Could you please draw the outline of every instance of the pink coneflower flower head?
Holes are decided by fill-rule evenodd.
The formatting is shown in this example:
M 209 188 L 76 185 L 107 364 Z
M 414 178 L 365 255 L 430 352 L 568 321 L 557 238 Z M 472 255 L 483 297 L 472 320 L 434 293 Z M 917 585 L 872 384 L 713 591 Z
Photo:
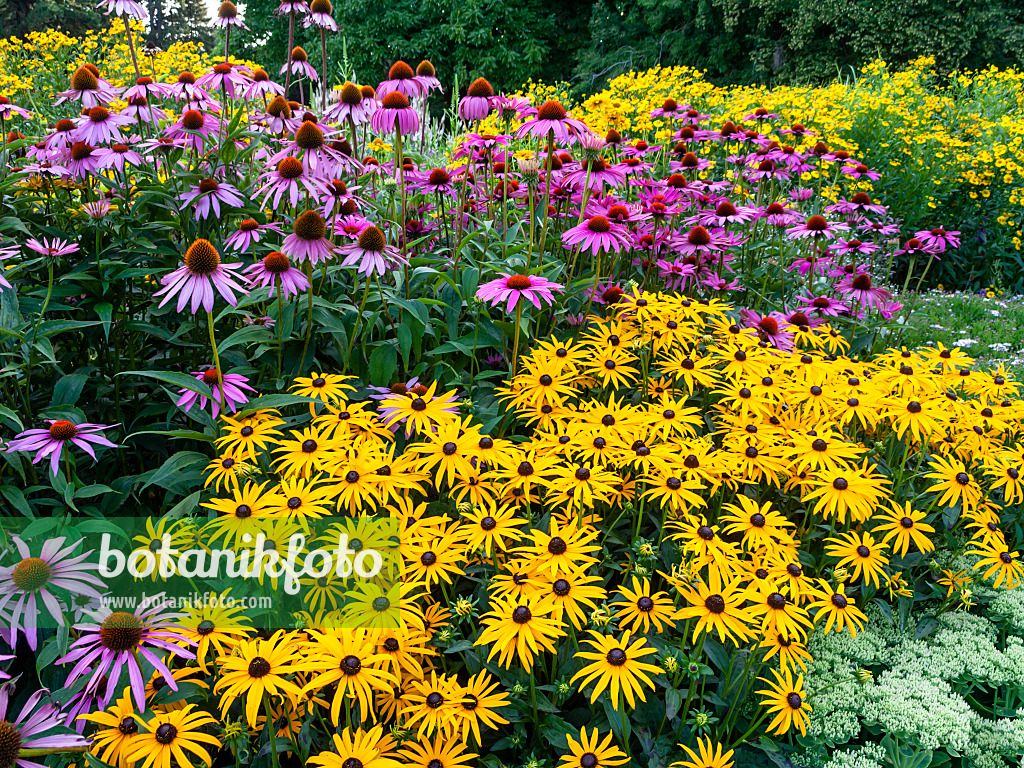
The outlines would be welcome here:
M 925 243 L 920 239 L 916 237 L 912 237 L 905 242 L 902 248 L 896 251 L 895 255 L 904 256 L 914 256 L 925 255 L 932 256 L 939 260 L 939 251 L 934 247 Z
M 90 144 L 80 141 L 75 141 L 72 145 L 69 152 L 70 160 L 66 163 L 73 179 L 80 181 L 89 177 L 99 166 L 101 156 Z
M 583 250 L 591 250 L 595 255 L 602 250 L 609 253 L 617 252 L 628 246 L 629 242 L 628 233 L 620 225 L 611 223 L 605 216 L 597 215 L 566 231 L 562 236 L 565 247 L 580 245 Z
M 387 245 L 385 236 L 381 229 L 374 225 L 368 225 L 359 233 L 358 238 L 354 243 L 344 246 L 340 249 L 340 254 L 344 255 L 343 266 L 356 266 L 359 273 L 367 276 L 383 274 L 402 263 L 402 257 L 400 252 L 396 247 Z
M 59 94 L 55 106 L 70 100 L 81 101 L 83 108 L 89 108 L 110 102 L 117 97 L 118 91 L 100 77 L 99 71 L 93 64 L 85 63 L 75 70 L 71 77 L 69 90 Z
M 41 242 L 33 238 L 29 238 L 26 242 L 26 247 L 42 255 L 52 258 L 73 254 L 79 251 L 79 246 L 59 238 L 49 239 L 44 238 Z
M 681 105 L 674 99 L 668 98 L 663 101 L 662 106 L 651 111 L 650 116 L 653 119 L 661 117 L 674 118 L 678 118 L 685 117 L 687 112 L 691 108 L 687 105 Z
M 90 743 L 78 734 L 60 734 L 42 735 L 62 725 L 58 708 L 49 702 L 39 705 L 42 700 L 50 698 L 50 691 L 44 688 L 34 691 L 28 698 L 16 718 L 8 710 L 15 693 L 16 680 L 0 685 L 0 754 L 0 758 L 6 768 L 43 768 L 41 763 L 19 756 L 23 750 L 44 749 L 58 751 L 71 750 L 82 751 Z
M 239 68 L 229 62 L 217 62 L 210 71 L 197 80 L 197 85 L 215 93 L 223 91 L 227 98 L 233 100 L 239 99 L 249 82 L 249 78 L 245 76 Z
M 17 435 L 8 443 L 7 452 L 23 451 L 36 453 L 32 461 L 34 465 L 49 456 L 52 474 L 57 475 L 59 468 L 59 463 L 65 448 L 70 444 L 86 452 L 91 458 L 96 459 L 93 445 L 116 448 L 117 446 L 98 433 L 113 427 L 89 423 L 77 424 L 65 419 L 47 421 L 48 427 L 27 430 Z
M 531 103 L 528 98 L 501 94 L 495 97 L 493 106 L 499 113 L 502 119 L 509 120 L 517 119 L 525 114 L 531 107 Z
M 84 202 L 81 209 L 88 217 L 94 221 L 99 221 L 106 217 L 112 207 L 109 201 L 103 200 Z
M 65 537 L 50 539 L 44 543 L 38 556 L 33 555 L 28 545 L 17 536 L 11 536 L 21 558 L 16 564 L 0 568 L 0 612 L 7 608 L 12 620 L 5 640 L 12 648 L 16 647 L 17 637 L 20 628 L 32 650 L 36 650 L 39 608 L 38 602 L 42 603 L 57 626 L 64 626 L 64 616 L 70 609 L 52 589 L 57 588 L 73 595 L 99 599 L 101 594 L 96 588 L 103 588 L 104 584 L 93 572 L 97 571 L 98 565 L 83 562 L 90 552 L 73 555 L 80 542 L 64 547 Z
M 260 98 L 267 96 L 283 95 L 284 91 L 283 85 L 277 83 L 271 80 L 268 73 L 264 69 L 258 68 L 253 71 L 251 82 L 246 87 L 243 93 L 243 98 L 250 99 Z
M 388 79 L 380 83 L 376 91 L 376 97 L 382 100 L 388 93 L 398 92 L 410 99 L 424 95 L 426 91 L 424 86 L 416 77 L 415 73 L 410 65 L 400 60 L 393 64 L 389 71 Z
M 12 288 L 12 286 L 7 280 L 4 274 L 7 268 L 3 266 L 2 262 L 8 258 L 18 254 L 20 251 L 20 247 L 13 245 L 9 246 L 0 247 L 0 285 L 8 288 Z
M 279 235 L 282 234 L 281 225 L 276 222 L 260 224 L 254 219 L 245 219 L 239 223 L 239 228 L 224 242 L 225 248 L 242 252 L 246 252 L 256 244 L 260 242 L 263 235 L 268 232 L 273 232 Z
M 837 203 L 830 206 L 826 209 L 830 212 L 837 212 L 843 214 L 851 214 L 869 212 L 877 214 L 883 214 L 888 211 L 888 207 L 873 202 L 870 196 L 865 192 L 861 191 L 854 194 L 850 200 L 841 200 Z
M 857 181 L 864 179 L 877 180 L 881 177 L 879 173 L 862 164 L 846 164 L 842 169 L 842 173 Z
M 229 0 L 225 0 L 220 5 L 218 9 L 217 16 L 213 21 L 213 25 L 223 29 L 234 27 L 248 29 L 241 19 L 237 8 L 234 3 Z
M 32 113 L 14 104 L 6 96 L 0 96 L 0 117 L 9 118 L 14 114 L 27 119 L 32 117 Z
M 869 241 L 862 241 L 855 239 L 849 240 L 838 240 L 836 244 L 830 247 L 837 253 L 844 254 L 855 253 L 859 255 L 869 255 L 877 250 L 877 245 Z
M 106 690 L 101 699 L 101 707 L 106 707 L 114 692 L 123 690 L 120 680 L 125 667 L 134 699 L 140 712 L 145 709 L 145 681 L 139 661 L 139 655 L 155 668 L 156 672 L 171 689 L 177 691 L 179 686 L 162 658 L 168 653 L 183 659 L 195 659 L 195 654 L 182 647 L 195 644 L 178 632 L 174 620 L 181 618 L 181 614 L 162 613 L 161 601 L 155 599 L 153 608 L 148 602 L 132 613 L 120 611 L 107 613 L 99 624 L 79 624 L 74 628 L 81 635 L 70 647 L 68 654 L 55 662 L 59 665 L 76 662 L 65 683 L 68 687 L 81 677 L 90 675 L 85 691 L 95 693 L 103 679 L 107 678 Z
M 564 293 L 564 286 L 537 276 L 501 273 L 502 276 L 480 286 L 475 294 L 477 298 L 488 302 L 493 306 L 506 305 L 506 312 L 511 313 L 523 298 L 531 302 L 537 309 L 541 309 L 542 301 L 549 304 L 554 303 L 554 293 Z
M 147 18 L 147 13 L 145 8 L 141 3 L 136 0 L 101 0 L 94 6 L 98 9 L 103 9 L 104 15 L 128 16 L 141 22 Z
M 878 307 L 880 303 L 891 299 L 892 295 L 887 291 L 874 285 L 871 276 L 865 272 L 861 272 L 842 281 L 836 285 L 836 289 L 845 296 L 851 297 L 859 301 L 864 307 Z
M 248 379 L 240 374 L 221 374 L 214 366 L 203 371 L 191 372 L 194 377 L 207 385 L 212 391 L 211 411 L 214 419 L 219 415 L 222 401 L 227 410 L 234 413 L 239 405 L 246 403 L 249 399 L 243 390 L 257 392 L 248 383 Z M 189 389 L 182 389 L 178 392 L 180 396 L 175 405 L 187 413 L 198 400 L 200 410 L 205 409 L 207 402 L 206 396 Z
M 281 0 L 275 14 L 285 16 L 293 13 L 299 15 L 303 15 L 309 12 L 309 8 L 307 0 Z
M 775 312 L 762 316 L 753 310 L 743 309 L 741 315 L 745 326 L 754 329 L 762 341 L 766 341 L 775 347 L 787 351 L 793 349 L 793 333 L 782 329 L 782 325 L 788 322 L 783 314 Z
M 296 46 L 292 49 L 291 56 L 290 69 L 291 73 L 306 77 L 313 81 L 319 81 L 319 75 L 308 61 L 308 55 L 304 48 L 300 46 Z M 289 64 L 287 61 L 280 71 L 280 74 L 285 74 L 289 69 Z
M 744 116 L 743 120 L 746 121 L 774 120 L 782 119 L 779 114 L 771 112 L 765 108 L 756 108 L 754 111 Z
M 236 187 L 211 178 L 201 180 L 199 184 L 192 187 L 190 191 L 180 195 L 177 199 L 185 206 L 193 204 L 196 221 L 208 218 L 212 214 L 219 219 L 221 215 L 221 205 L 236 207 L 243 207 L 245 203 Z
M 933 246 L 937 252 L 943 252 L 947 246 L 955 249 L 960 247 L 959 231 L 948 231 L 940 226 L 929 230 L 923 230 L 915 233 L 915 237 L 927 246 Z
M 204 152 L 206 142 L 213 142 L 217 138 L 220 126 L 220 121 L 212 115 L 206 114 L 196 109 L 187 109 L 181 116 L 178 122 L 166 128 L 164 132 L 167 137 L 173 140 L 183 139 L 186 148 L 200 153 Z
M 415 79 L 422 85 L 426 92 L 433 90 L 439 90 L 443 87 L 436 75 L 436 70 L 433 64 L 428 60 L 422 60 L 416 68 Z
M 522 138 L 528 135 L 545 138 L 552 134 L 555 140 L 565 143 L 570 143 L 579 135 L 590 131 L 585 123 L 571 117 L 560 103 L 554 100 L 549 100 L 540 106 L 529 110 L 533 116 L 525 121 L 516 131 L 516 137 Z
M 273 299 L 279 286 L 283 298 L 287 299 L 304 291 L 310 287 L 310 283 L 302 271 L 292 266 L 290 261 L 286 255 L 275 250 L 248 268 L 246 273 L 253 287 L 270 287 L 268 298 Z
M 371 117 L 370 124 L 374 131 L 383 135 L 396 131 L 402 136 L 414 133 L 419 129 L 419 119 L 415 110 L 410 106 L 408 98 L 402 93 L 398 91 L 393 91 L 382 97 L 381 106 Z
M 659 270 L 659 277 L 665 281 L 665 289 L 670 290 L 680 290 L 697 275 L 697 266 L 689 261 L 695 257 L 688 259 L 681 259 L 673 261 L 658 258 L 656 265 Z
M 278 208 L 283 198 L 289 201 L 293 207 L 297 206 L 303 190 L 319 198 L 326 190 L 325 183 L 321 180 L 312 177 L 309 170 L 298 157 L 289 156 L 280 159 L 275 168 L 267 172 L 261 177 L 266 182 L 257 190 L 257 194 L 266 191 L 261 206 L 265 206 L 272 197 L 274 209 Z
M 364 98 L 360 87 L 352 82 L 346 81 L 340 90 L 336 92 L 338 101 L 330 106 L 325 114 L 325 118 L 333 121 L 342 122 L 351 119 L 355 126 L 363 125 L 370 117 L 375 110 L 376 106 L 375 102 Z
M 296 218 L 293 227 L 293 233 L 286 237 L 282 246 L 282 251 L 299 262 L 309 261 L 314 266 L 329 259 L 334 251 L 331 241 L 326 238 L 326 223 L 318 211 L 308 209 Z
M 484 119 L 491 111 L 495 94 L 492 86 L 486 79 L 481 77 L 472 82 L 467 90 L 466 96 L 459 101 L 458 108 L 458 116 L 467 123 Z
M 823 216 L 816 214 L 811 216 L 802 224 L 787 228 L 786 235 L 792 239 L 800 239 L 805 238 L 831 240 L 835 238 L 839 231 L 848 229 L 847 225 L 827 221 Z
M 310 0 L 309 9 L 309 14 L 306 18 L 303 23 L 305 27 L 314 26 L 321 29 L 333 31 L 338 31 L 338 26 L 333 16 L 333 8 L 331 0 Z
M 769 225 L 777 227 L 785 227 L 792 226 L 798 219 L 797 214 L 792 210 L 777 202 L 773 202 L 766 207 L 760 216 L 766 219 Z
M 588 293 L 592 298 L 593 302 L 604 305 L 613 305 L 619 303 L 622 299 L 624 292 L 621 287 L 609 281 L 593 287 Z
M 153 297 L 164 296 L 157 306 L 161 307 L 177 294 L 178 298 L 176 311 L 181 312 L 191 302 L 191 313 L 196 314 L 201 305 L 207 312 L 212 312 L 217 292 L 231 305 L 237 307 L 237 294 L 245 293 L 245 288 L 234 281 L 232 271 L 242 268 L 241 264 L 223 264 L 219 253 L 207 239 L 197 239 L 186 251 L 182 266 L 161 278 L 162 289 L 155 293 Z
M 835 317 L 849 312 L 850 308 L 848 304 L 832 297 L 822 295 L 817 297 L 811 296 L 796 296 L 797 301 L 804 305 L 805 311 L 812 311 L 822 316 Z

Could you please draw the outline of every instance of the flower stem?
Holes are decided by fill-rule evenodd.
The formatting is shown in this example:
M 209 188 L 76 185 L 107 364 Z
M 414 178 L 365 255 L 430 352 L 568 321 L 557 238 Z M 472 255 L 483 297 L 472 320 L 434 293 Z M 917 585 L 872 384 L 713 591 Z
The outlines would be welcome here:
M 520 337 L 521 331 L 520 327 L 524 301 L 521 295 L 515 310 L 515 318 L 514 341 L 513 356 L 510 369 L 510 378 L 514 377 L 517 369 L 517 363 Z
M 141 77 L 141 73 L 138 65 L 136 52 L 134 46 L 128 15 L 126 14 L 122 16 L 124 22 L 126 35 L 137 79 Z
M 226 415 L 227 411 L 225 406 L 224 383 L 224 374 L 221 368 L 215 337 L 213 314 L 208 311 L 207 313 L 209 337 L 211 345 L 214 362 L 214 366 L 218 376 L 219 396 L 219 403 L 222 415 Z
M 279 760 L 276 748 L 276 736 L 274 724 L 274 719 L 269 697 L 268 693 L 264 693 L 264 704 L 266 715 L 266 722 L 269 732 L 269 741 L 272 760 L 272 764 L 275 768 L 279 768 Z
M 280 276 L 275 277 L 276 285 L 278 315 L 277 320 L 278 339 L 277 362 L 277 378 L 281 380 L 282 374 L 283 352 L 283 312 L 281 282 Z
M 352 333 L 349 339 L 345 360 L 342 360 L 343 372 L 347 372 L 351 355 L 360 327 L 371 283 L 368 276 L 365 281 L 365 285 Z

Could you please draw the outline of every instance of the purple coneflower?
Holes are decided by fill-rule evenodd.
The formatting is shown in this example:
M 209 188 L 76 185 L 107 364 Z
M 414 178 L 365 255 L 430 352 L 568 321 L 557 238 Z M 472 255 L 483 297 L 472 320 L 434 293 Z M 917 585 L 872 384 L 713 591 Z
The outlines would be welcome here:
M 816 214 L 809 217 L 806 222 L 786 229 L 787 236 L 792 239 L 810 238 L 816 240 L 830 240 L 835 238 L 839 231 L 844 231 L 848 229 L 847 225 L 841 223 L 829 222 L 821 215 Z
M 304 49 L 300 46 L 295 46 L 292 50 L 290 66 L 291 74 L 295 74 L 306 77 L 313 81 L 319 82 L 319 75 L 308 61 L 308 55 Z M 287 61 L 278 74 L 286 74 L 289 70 L 289 64 Z
M 545 138 L 553 133 L 554 139 L 563 143 L 571 143 L 578 135 L 590 131 L 584 122 L 571 117 L 560 103 L 554 100 L 550 100 L 538 107 L 527 110 L 532 116 L 523 123 L 515 132 L 516 137 L 522 138 L 528 135 Z
M 34 691 L 28 698 L 16 718 L 8 711 L 11 700 L 14 696 L 16 681 L 11 681 L 0 687 L 0 763 L 7 768 L 45 768 L 43 764 L 20 756 L 22 750 L 44 749 L 53 750 L 83 750 L 89 743 L 78 734 L 65 734 L 41 735 L 62 725 L 58 708 L 50 702 L 39 705 L 42 700 L 50 697 L 50 691 L 44 688 Z
M 375 104 L 370 100 L 364 100 L 361 89 L 355 84 L 351 82 L 345 82 L 341 89 L 337 93 L 337 101 L 328 108 L 325 114 L 326 119 L 340 123 L 350 119 L 355 126 L 361 125 L 369 120 L 375 108 Z
M 459 101 L 458 108 L 458 116 L 467 123 L 485 119 L 492 109 L 494 97 L 494 91 L 489 81 L 481 77 L 472 82 L 467 90 L 466 96 Z
M 112 112 L 102 105 L 90 108 L 87 114 L 82 116 L 78 121 L 74 137 L 76 141 L 82 141 L 92 145 L 109 143 L 121 140 L 120 126 L 131 124 L 132 120 Z
M 764 108 L 757 108 L 753 111 L 742 118 L 745 121 L 776 120 L 781 119 L 779 114 L 771 112 Z
M 389 387 L 368 386 L 369 394 L 369 398 L 376 400 L 382 400 L 394 395 L 403 395 L 413 391 L 419 384 L 419 377 L 414 377 L 405 382 L 399 382 Z
M 94 65 L 86 63 L 82 65 L 72 74 L 69 90 L 58 94 L 58 98 L 54 103 L 55 107 L 66 101 L 81 101 L 83 108 L 89 108 L 110 102 L 117 98 L 119 91 L 99 76 L 99 71 Z
M 240 18 L 237 7 L 230 0 L 226 0 L 219 5 L 217 16 L 211 24 L 222 29 L 227 29 L 231 27 L 239 28 L 248 30 L 249 29 Z
M 6 119 L 11 117 L 13 114 L 27 119 L 32 117 L 32 113 L 14 104 L 6 97 L 0 95 L 0 116 Z
M 372 116 L 370 120 L 371 128 L 378 134 L 386 135 L 397 130 L 400 135 L 407 135 L 415 133 L 419 128 L 420 122 L 417 113 L 410 105 L 408 98 L 402 93 L 398 91 L 393 91 L 382 97 L 381 106 Z
M 336 32 L 339 28 L 333 16 L 333 8 L 331 0 L 311 0 L 309 6 L 309 15 L 304 19 L 303 23 L 304 27 L 316 26 L 317 28 Z
M 763 316 L 752 310 L 743 308 L 741 315 L 745 327 L 752 328 L 756 330 L 761 339 L 782 350 L 788 351 L 794 348 L 794 336 L 792 332 L 781 329 L 781 323 L 788 322 L 782 313 L 774 312 Z
M 668 261 L 660 258 L 656 263 L 659 270 L 659 277 L 664 280 L 666 290 L 678 291 L 684 289 L 691 281 L 697 277 L 697 266 L 685 260 Z
M 442 90 L 442 85 L 436 75 L 436 69 L 430 60 L 422 60 L 417 66 L 414 80 L 418 81 L 424 89 L 424 93 L 428 93 L 433 90 Z
M 864 179 L 877 180 L 881 177 L 879 173 L 862 164 L 847 164 L 841 169 L 842 173 L 857 181 Z
M 233 413 L 237 410 L 237 406 L 245 404 L 250 399 L 242 390 L 257 392 L 254 388 L 249 386 L 247 377 L 240 374 L 221 374 L 214 366 L 202 371 L 192 371 L 191 375 L 206 384 L 211 389 L 213 396 L 211 407 L 213 417 L 217 419 L 222 401 L 227 410 Z M 207 402 L 206 396 L 189 389 L 181 389 L 175 405 L 187 413 L 198 400 L 200 410 L 205 409 Z
M 205 107 L 215 111 L 220 111 L 219 107 L 212 97 L 205 89 L 198 85 L 196 76 L 191 71 L 184 71 L 179 73 L 174 83 L 169 86 L 171 96 L 180 101 L 185 101 L 188 108 L 201 109 Z
M 29 429 L 18 434 L 8 444 L 7 453 L 18 451 L 37 452 L 31 462 L 34 464 L 49 456 L 52 474 L 56 476 L 63 452 L 69 443 L 85 451 L 91 458 L 96 459 L 93 445 L 116 448 L 116 445 L 98 433 L 113 427 L 91 423 L 75 424 L 67 419 L 47 420 L 48 427 Z
M 870 196 L 865 192 L 858 192 L 849 200 L 841 199 L 840 201 L 827 207 L 826 211 L 838 213 L 845 215 L 858 214 L 869 212 L 881 215 L 888 211 L 888 207 L 873 202 Z
M 939 251 L 934 247 L 925 243 L 917 237 L 907 239 L 902 248 L 896 250 L 895 255 L 900 256 L 912 256 L 925 255 L 933 257 L 940 260 Z
M 120 114 L 140 124 L 145 123 L 157 126 L 160 121 L 168 119 L 168 114 L 163 109 L 150 105 L 147 98 L 143 96 L 133 96 L 122 110 Z
M 144 161 L 141 155 L 123 144 L 114 144 L 109 147 L 97 149 L 95 153 L 97 160 L 96 169 L 100 170 L 108 168 L 114 168 L 120 173 L 125 173 L 125 167 L 129 165 L 138 168 L 142 167 Z
M 554 303 L 554 293 L 564 293 L 564 286 L 541 277 L 530 275 L 500 273 L 501 277 L 479 286 L 475 294 L 477 298 L 496 306 L 506 303 L 506 311 L 510 313 L 516 308 L 522 298 L 528 299 L 537 309 L 542 309 L 541 300 L 549 304 Z
M 26 246 L 32 250 L 43 255 L 53 258 L 72 254 L 79 251 L 79 246 L 59 238 L 49 239 L 44 238 L 41 242 L 33 238 L 29 238 L 26 242 Z
M 923 230 L 915 233 L 915 237 L 928 246 L 933 246 L 937 252 L 944 252 L 947 246 L 954 249 L 960 247 L 959 231 L 948 231 L 940 226 L 929 230 Z
M 662 106 L 651 111 L 650 116 L 653 119 L 664 117 L 671 119 L 685 117 L 691 106 L 685 105 L 681 105 L 674 99 L 668 98 L 663 101 Z
M 808 310 L 812 310 L 822 316 L 831 317 L 836 317 L 849 312 L 850 308 L 847 303 L 831 297 L 822 295 L 817 297 L 811 296 L 797 296 L 796 300 L 803 305 Z
M 194 659 L 196 655 L 181 646 L 193 643 L 177 631 L 173 620 L 180 618 L 181 614 L 161 613 L 162 606 L 157 599 L 154 607 L 141 606 L 134 614 L 121 611 L 108 613 L 99 624 L 79 624 L 74 628 L 81 635 L 71 646 L 68 654 L 57 660 L 57 664 L 76 662 L 64 685 L 69 686 L 82 676 L 90 675 L 85 691 L 96 691 L 103 677 L 108 678 L 101 706 L 106 707 L 114 692 L 124 690 L 119 683 L 123 667 L 127 667 L 128 677 L 134 699 L 140 711 L 145 710 L 145 682 L 138 656 L 146 660 L 172 690 L 178 690 L 177 682 L 161 657 L 165 652 L 186 659 Z
M 893 298 L 888 291 L 873 285 L 871 276 L 865 272 L 861 272 L 840 282 L 836 285 L 836 289 L 845 296 L 851 297 L 867 307 L 878 307 L 883 302 Z
M 109 201 L 100 199 L 100 200 L 87 202 L 82 204 L 82 210 L 88 217 L 94 221 L 99 221 L 106 217 L 112 207 Z
M 268 74 L 265 70 L 259 68 L 253 71 L 251 84 L 249 83 L 242 94 L 244 99 L 258 99 L 268 96 L 283 95 L 284 91 L 283 85 L 277 83 L 271 80 Z
M 72 144 L 69 153 L 70 158 L 67 163 L 67 167 L 73 179 L 80 182 L 90 177 L 98 167 L 100 156 L 92 146 L 84 142 L 77 141 Z
M 209 91 L 216 93 L 223 92 L 230 100 L 238 100 L 250 81 L 243 73 L 241 68 L 227 62 L 221 62 L 214 65 L 210 71 L 197 80 L 197 85 Z
M 292 266 L 290 261 L 286 255 L 275 250 L 245 270 L 252 285 L 259 287 L 270 287 L 268 298 L 273 298 L 279 284 L 282 297 L 287 299 L 304 291 L 310 287 L 310 283 L 302 271 Z
M 590 250 L 595 255 L 602 250 L 609 253 L 617 252 L 629 246 L 629 239 L 628 232 L 619 225 L 614 224 L 602 215 L 596 215 L 591 217 L 586 221 L 564 232 L 562 236 L 563 243 L 568 247 L 580 245 L 583 250 Z
M 242 267 L 241 263 L 223 264 L 219 253 L 208 240 L 198 239 L 190 245 L 185 254 L 182 266 L 161 278 L 162 289 L 155 293 L 154 297 L 164 295 L 158 306 L 161 307 L 177 294 L 178 298 L 176 310 L 180 313 L 191 300 L 191 313 L 196 314 L 201 305 L 208 313 L 213 309 L 216 291 L 232 306 L 238 305 L 235 293 L 244 294 L 245 288 L 234 281 L 232 272 Z
M 511 96 L 504 94 L 500 94 L 494 98 L 494 107 L 499 113 L 503 120 L 514 120 L 519 118 L 525 114 L 531 107 L 531 103 L 529 99 L 525 97 Z
M 171 94 L 171 86 L 168 84 L 155 82 L 151 77 L 141 77 L 136 80 L 136 84 L 125 90 L 121 97 L 122 99 L 131 103 L 132 100 L 141 97 L 147 101 L 156 98 L 168 98 Z
M 330 240 L 326 239 L 326 223 L 318 211 L 308 210 L 296 217 L 293 227 L 293 233 L 286 237 L 282 245 L 282 251 L 299 262 L 308 261 L 314 266 L 329 259 L 334 252 L 334 248 Z
M 389 71 L 388 79 L 380 83 L 376 91 L 376 96 L 380 99 L 393 92 L 397 92 L 410 99 L 424 95 L 427 90 L 421 81 L 417 79 L 411 66 L 403 61 L 399 60 L 393 64 Z
M 9 607 L 10 626 L 5 640 L 12 648 L 16 647 L 19 624 L 24 620 L 22 629 L 31 650 L 36 650 L 39 608 L 37 598 L 58 626 L 64 625 L 64 615 L 67 609 L 50 589 L 55 587 L 74 595 L 100 599 L 101 593 L 94 587 L 104 587 L 104 583 L 90 572 L 98 569 L 98 565 L 82 562 L 92 551 L 72 556 L 80 541 L 63 548 L 66 538 L 47 539 L 38 556 L 32 555 L 30 547 L 17 536 L 11 537 L 22 559 L 14 565 L 0 568 L 0 612 Z
M 845 240 L 839 239 L 831 248 L 837 253 L 843 255 L 852 253 L 860 255 L 868 255 L 878 250 L 877 245 L 869 241 L 862 241 L 855 239 Z
M 277 210 L 283 198 L 287 199 L 293 208 L 297 206 L 303 190 L 318 198 L 327 191 L 325 182 L 314 176 L 299 158 L 288 156 L 279 160 L 274 168 L 266 172 L 259 178 L 265 181 L 255 194 L 266 192 L 260 206 L 264 208 L 272 197 L 273 207 Z
M 220 182 L 212 178 L 202 180 L 189 191 L 176 198 L 185 206 L 194 204 L 194 212 L 196 220 L 202 220 L 207 218 L 212 214 L 219 219 L 221 215 L 221 204 L 233 207 L 242 207 L 245 203 L 237 189 L 232 185 Z
M 283 234 L 280 223 L 274 222 L 259 224 L 255 219 L 246 219 L 239 223 L 239 227 L 224 243 L 225 248 L 242 252 L 249 251 L 251 247 L 260 242 L 262 237 L 265 233 L 272 232 L 279 235 Z
M 619 303 L 625 293 L 622 288 L 610 281 L 604 283 L 600 283 L 588 290 L 588 295 L 594 303 L 605 305 L 613 305 Z
M 141 3 L 136 0 L 101 0 L 94 6 L 98 9 L 102 8 L 105 15 L 128 16 L 139 21 L 144 21 L 147 17 L 147 13 L 145 8 Z
M 373 225 L 368 225 L 361 231 L 356 242 L 342 247 L 338 252 L 345 257 L 342 266 L 357 266 L 357 272 L 368 277 L 375 274 L 380 275 L 404 262 L 400 252 L 396 247 L 387 245 L 385 236 L 381 229 Z
M 207 142 L 214 143 L 219 135 L 220 127 L 220 121 L 215 116 L 203 113 L 195 109 L 190 109 L 185 111 L 177 122 L 165 129 L 164 135 L 173 140 L 183 140 L 185 148 L 195 151 L 200 154 L 205 153 L 205 146 Z

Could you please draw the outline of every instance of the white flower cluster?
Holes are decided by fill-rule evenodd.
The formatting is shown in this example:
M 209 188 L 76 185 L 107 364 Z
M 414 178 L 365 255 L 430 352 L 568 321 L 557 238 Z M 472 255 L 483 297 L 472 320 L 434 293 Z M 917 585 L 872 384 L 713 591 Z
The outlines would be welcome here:
M 919 748 L 941 750 L 964 757 L 964 765 L 982 768 L 1005 766 L 1005 759 L 1024 756 L 1024 709 L 1014 717 L 988 720 L 967 702 L 966 697 L 982 689 L 996 693 L 997 700 L 1024 680 L 1024 636 L 1011 634 L 1003 640 L 998 626 L 986 618 L 961 611 L 940 616 L 936 629 L 916 639 L 916 622 L 911 620 L 903 633 L 873 604 L 865 608 L 870 621 L 855 639 L 845 633 L 813 634 L 809 648 L 815 661 L 809 664 L 806 687 L 809 692 L 821 690 L 813 699 L 814 709 L 808 731 L 822 740 L 832 751 L 826 763 L 824 754 L 815 761 L 825 768 L 872 768 L 884 758 L 862 750 L 842 752 L 834 749 L 859 737 L 892 734 Z M 1006 619 L 1004 627 L 1024 627 L 1024 590 L 1005 590 L 993 595 L 993 617 Z M 859 683 L 851 674 L 860 668 L 873 669 L 877 676 Z

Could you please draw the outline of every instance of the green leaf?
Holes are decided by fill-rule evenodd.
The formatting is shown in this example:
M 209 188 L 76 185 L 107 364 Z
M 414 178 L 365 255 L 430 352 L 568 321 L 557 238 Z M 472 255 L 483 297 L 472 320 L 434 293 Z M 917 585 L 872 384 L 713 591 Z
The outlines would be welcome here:
M 25 497 L 23 491 L 13 486 L 5 485 L 0 487 L 0 495 L 13 507 L 19 512 L 26 517 L 33 518 L 32 510 Z
M 98 316 L 100 317 L 103 324 L 104 335 L 106 340 L 109 341 L 109 337 L 112 320 L 113 305 L 107 302 L 102 302 L 104 303 L 97 304 L 94 308 Z
M 143 430 L 131 434 L 124 438 L 126 441 L 141 435 L 159 435 L 174 439 L 188 439 L 214 443 L 214 437 L 205 433 L 192 430 Z
M 184 451 L 175 454 L 168 458 L 160 468 L 155 471 L 141 490 L 154 485 L 170 490 L 187 479 L 183 476 L 187 471 L 192 470 L 209 462 L 208 456 L 192 451 Z
M 193 376 L 177 372 L 153 371 L 128 371 L 117 374 L 123 376 L 136 376 L 154 379 L 171 385 L 189 390 L 213 399 L 213 394 L 209 386 Z
M 273 394 L 259 397 L 245 403 L 245 408 L 235 415 L 239 417 L 249 414 L 260 409 L 274 409 L 301 403 L 318 403 L 323 401 L 312 398 L 291 394 Z
M 100 321 L 51 320 L 41 323 L 38 330 L 37 337 L 49 337 L 70 330 L 75 330 L 94 326 L 100 324 Z
M 274 337 L 270 330 L 261 325 L 245 326 L 235 332 L 222 342 L 218 344 L 218 350 L 222 355 L 223 352 L 236 346 L 258 342 L 263 343 L 273 340 Z
M 89 378 L 83 374 L 70 374 L 61 378 L 55 385 L 51 399 L 51 406 L 55 406 L 68 405 L 72 406 L 76 405 L 83 389 Z
M 388 341 L 377 346 L 370 355 L 369 364 L 369 374 L 371 383 L 381 386 L 388 385 L 397 369 L 397 352 L 394 345 Z
M 5 406 L 0 406 L 0 417 L 6 418 L 16 424 L 19 431 L 24 430 L 24 425 L 17 413 L 11 409 Z
M 409 369 L 409 355 L 411 350 L 413 338 L 412 332 L 407 322 L 396 327 L 396 334 L 402 359 L 403 367 Z

